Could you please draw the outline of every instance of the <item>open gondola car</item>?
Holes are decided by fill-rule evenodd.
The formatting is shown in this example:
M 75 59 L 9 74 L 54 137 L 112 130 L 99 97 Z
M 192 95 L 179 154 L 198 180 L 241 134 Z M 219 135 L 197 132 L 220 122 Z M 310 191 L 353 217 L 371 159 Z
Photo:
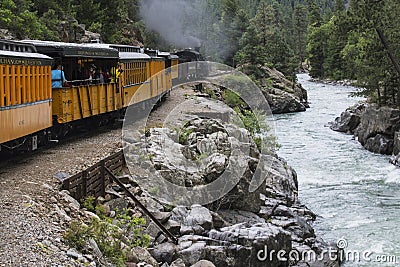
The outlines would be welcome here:
M 25 40 L 23 41 L 34 45 L 39 52 L 54 58 L 56 65 L 61 64 L 64 68 L 66 79 L 71 82 L 68 87 L 58 88 L 53 88 L 53 113 L 55 124 L 63 124 L 93 117 L 97 115 L 113 112 L 122 108 L 122 101 L 120 88 L 113 82 L 109 81 L 105 82 L 101 82 L 95 77 L 89 78 L 89 70 L 94 67 L 97 71 L 101 69 L 107 71 L 117 65 L 118 59 L 118 51 L 114 49 L 95 47 L 89 47 L 79 44 L 57 42 Z

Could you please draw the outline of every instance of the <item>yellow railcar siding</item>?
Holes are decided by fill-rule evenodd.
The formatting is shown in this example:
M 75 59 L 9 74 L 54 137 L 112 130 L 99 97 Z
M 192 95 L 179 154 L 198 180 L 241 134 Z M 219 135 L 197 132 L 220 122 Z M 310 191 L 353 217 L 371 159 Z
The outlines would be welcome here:
M 20 74 L 21 68 L 21 66 L 15 66 L 14 70 L 15 75 L 14 77 L 15 83 L 15 87 L 14 89 L 16 93 L 16 98 L 15 103 L 16 105 L 21 104 L 22 100 L 21 102 L 22 95 L 21 97 L 21 81 L 20 77 L 21 73 Z
M 121 94 L 117 92 L 116 88 L 117 84 L 113 83 L 108 84 L 88 85 L 76 86 L 69 88 L 61 88 L 53 89 L 53 115 L 57 116 L 57 121 L 60 123 L 66 123 L 84 118 L 87 118 L 96 115 L 118 110 L 121 108 Z
M 47 128 L 51 127 L 52 123 L 51 115 L 51 102 L 46 102 L 42 103 L 17 108 L 8 109 L 0 111 L 0 143 L 2 143 L 22 137 L 39 131 Z
M 51 67 L 49 66 L 36 66 L 0 65 L 0 83 L 2 90 L 2 95 L 0 103 L 0 106 L 12 106 L 41 101 L 51 99 L 51 73 L 50 75 Z
M 125 83 L 122 83 L 122 87 L 123 95 L 122 93 L 123 101 L 123 108 L 128 106 L 148 99 L 152 97 L 150 93 L 150 88 L 151 87 L 147 86 L 147 92 L 141 91 L 139 94 L 138 90 L 143 83 L 145 83 L 150 75 L 150 62 L 146 61 L 141 61 L 135 60 L 137 61 L 125 62 L 123 66 L 124 71 L 122 75 L 124 78 Z M 137 94 L 134 99 L 133 101 L 132 98 L 136 94 Z
M 12 92 L 10 85 L 11 87 L 10 78 L 10 66 L 5 66 L 4 70 L 5 86 L 6 94 L 5 92 L 6 97 L 6 101 L 5 106 L 11 106 L 11 90 Z
M 5 105 L 5 93 L 4 78 L 5 74 L 4 73 L 4 68 L 1 64 L 0 66 L 0 107 L 6 106 Z
M 171 78 L 174 79 L 178 78 L 178 66 L 179 60 L 177 59 L 172 59 L 171 62 Z
M 9 70 L 9 74 L 8 78 L 10 81 L 11 99 L 11 105 L 16 105 L 17 103 L 17 102 L 16 95 L 17 97 L 16 90 L 16 83 L 14 78 L 15 72 L 15 67 L 17 66 L 12 65 Z

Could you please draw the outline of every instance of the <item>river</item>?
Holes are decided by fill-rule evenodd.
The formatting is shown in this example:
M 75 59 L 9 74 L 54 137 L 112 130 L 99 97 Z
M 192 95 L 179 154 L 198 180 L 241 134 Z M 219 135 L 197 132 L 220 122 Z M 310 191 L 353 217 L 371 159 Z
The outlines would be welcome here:
M 328 85 L 309 81 L 310 77 L 306 74 L 299 74 L 298 80 L 308 92 L 310 107 L 306 112 L 276 115 L 276 134 L 281 147 L 277 154 L 287 160 L 290 165 L 294 167 L 298 174 L 300 201 L 320 216 L 314 225 L 317 234 L 326 240 L 337 241 L 344 238 L 348 245 L 345 250 L 350 256 L 350 252 L 359 253 L 361 260 L 352 260 L 352 256 L 346 257 L 349 259 L 344 266 L 400 266 L 400 209 L 400 169 L 389 163 L 389 157 L 372 153 L 364 149 L 352 136 L 330 130 L 328 123 L 332 121 L 348 107 L 362 99 L 348 96 L 357 89 L 349 86 Z M 391 261 L 385 256 L 396 256 L 398 263 L 382 263 L 382 261 Z M 372 252 L 363 259 L 363 252 Z

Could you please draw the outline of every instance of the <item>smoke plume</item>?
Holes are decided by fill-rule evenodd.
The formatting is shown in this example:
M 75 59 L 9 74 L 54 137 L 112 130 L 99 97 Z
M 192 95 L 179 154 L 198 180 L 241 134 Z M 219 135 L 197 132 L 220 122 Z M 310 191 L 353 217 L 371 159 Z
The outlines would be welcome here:
M 141 3 L 140 12 L 141 16 L 144 20 L 147 28 L 157 32 L 168 42 L 180 48 L 196 47 L 200 47 L 201 41 L 194 35 L 196 35 L 193 31 L 189 30 L 196 22 L 195 20 L 201 15 L 199 10 L 196 10 L 196 1 L 184 0 L 146 0 Z

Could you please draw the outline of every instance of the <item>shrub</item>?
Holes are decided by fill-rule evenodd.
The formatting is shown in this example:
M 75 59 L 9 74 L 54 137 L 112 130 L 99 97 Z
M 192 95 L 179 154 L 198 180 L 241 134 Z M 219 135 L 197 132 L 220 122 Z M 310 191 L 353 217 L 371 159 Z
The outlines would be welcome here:
M 129 215 L 129 210 L 124 209 L 115 219 L 104 216 L 100 219 L 92 217 L 88 224 L 76 221 L 71 222 L 69 229 L 64 235 L 64 237 L 70 245 L 81 251 L 84 249 L 90 239 L 93 239 L 104 256 L 117 266 L 124 266 L 127 259 L 127 254 L 132 248 L 137 246 L 146 247 L 150 245 L 150 236 L 143 234 L 143 227 L 146 223 L 145 219 Z M 120 240 L 124 240 L 125 246 L 124 250 Z
M 245 104 L 238 94 L 230 90 L 225 90 L 222 95 L 223 98 L 225 103 L 231 107 L 244 107 L 245 105 Z

